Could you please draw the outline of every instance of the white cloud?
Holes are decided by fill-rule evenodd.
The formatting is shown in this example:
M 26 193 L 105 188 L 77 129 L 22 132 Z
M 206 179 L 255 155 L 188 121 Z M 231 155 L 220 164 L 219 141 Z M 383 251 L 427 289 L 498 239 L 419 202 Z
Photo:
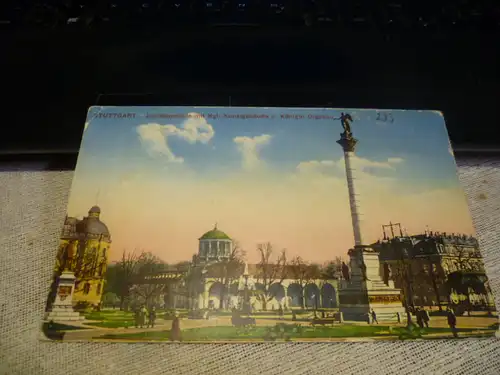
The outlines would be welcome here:
M 327 167 L 327 168 L 336 166 L 337 161 L 329 160 L 322 160 L 320 161 L 316 160 L 312 160 L 310 161 L 302 162 L 298 164 L 297 169 L 297 170 L 302 172 L 313 171 L 323 168 L 323 167 Z
M 257 168 L 262 162 L 259 153 L 262 147 L 270 143 L 272 136 L 268 134 L 262 134 L 262 135 L 253 137 L 241 136 L 236 137 L 232 140 L 238 145 L 238 149 L 241 153 L 243 159 L 242 160 L 243 168 L 247 170 L 251 170 Z
M 376 169 L 385 169 L 394 170 L 396 165 L 403 163 L 405 159 L 398 157 L 393 157 L 389 158 L 384 161 L 375 161 L 355 156 L 351 158 L 351 163 L 354 168 L 362 172 L 373 174 Z M 302 172 L 328 173 L 330 171 L 335 171 L 343 170 L 345 167 L 344 157 L 337 160 L 320 160 L 322 161 L 313 160 L 299 163 L 297 167 L 297 171 Z
M 205 119 L 196 113 L 188 113 L 189 118 L 178 127 L 170 124 L 164 125 L 156 123 L 151 123 L 139 125 L 136 130 L 143 145 L 151 156 L 163 156 L 170 162 L 182 163 L 184 159 L 175 155 L 170 148 L 168 142 L 168 137 L 175 136 L 192 144 L 199 142 L 205 144 L 209 142 L 213 137 L 215 133 L 213 128 Z
M 404 162 L 404 159 L 399 157 L 391 157 L 393 158 L 389 158 L 388 157 L 387 162 L 392 165 L 394 164 L 398 164 Z
M 167 134 L 165 134 L 163 125 L 152 123 L 147 124 L 138 125 L 137 130 L 140 139 L 147 151 L 151 156 L 164 156 L 170 162 L 183 162 L 183 158 L 175 156 L 168 146 L 167 139 Z

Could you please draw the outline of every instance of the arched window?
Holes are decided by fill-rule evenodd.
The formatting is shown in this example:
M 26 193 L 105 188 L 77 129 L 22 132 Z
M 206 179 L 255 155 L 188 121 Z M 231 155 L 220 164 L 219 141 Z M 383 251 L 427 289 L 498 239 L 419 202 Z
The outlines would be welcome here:
M 100 282 L 97 286 L 96 290 L 96 294 L 99 295 L 101 294 L 101 284 Z

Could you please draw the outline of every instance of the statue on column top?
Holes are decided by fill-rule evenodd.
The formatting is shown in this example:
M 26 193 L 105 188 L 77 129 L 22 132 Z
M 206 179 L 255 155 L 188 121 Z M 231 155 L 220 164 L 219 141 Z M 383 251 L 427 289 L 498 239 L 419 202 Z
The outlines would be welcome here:
M 341 116 L 340 119 L 342 126 L 344 130 L 344 135 L 348 136 L 352 135 L 351 128 L 350 124 L 353 120 L 350 114 L 341 112 Z

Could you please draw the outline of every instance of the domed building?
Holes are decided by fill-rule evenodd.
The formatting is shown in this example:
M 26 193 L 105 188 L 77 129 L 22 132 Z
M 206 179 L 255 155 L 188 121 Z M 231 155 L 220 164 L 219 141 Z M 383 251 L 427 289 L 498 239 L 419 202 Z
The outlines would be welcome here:
M 57 258 L 55 273 L 55 278 L 65 269 L 71 270 L 75 275 L 76 279 L 73 299 L 74 305 L 82 301 L 94 306 L 99 305 L 104 287 L 105 277 L 111 242 L 111 237 L 109 229 L 104 222 L 100 220 L 101 210 L 97 205 L 90 208 L 87 216 L 80 220 L 74 217 L 66 217 L 61 236 L 60 245 Z
M 233 243 L 232 239 L 225 233 L 217 228 L 217 223 L 213 229 L 202 235 L 199 239 L 198 261 L 202 263 L 207 263 L 218 262 L 229 259 L 230 255 L 232 251 Z
M 192 258 L 202 277 L 202 289 L 197 291 L 197 298 L 191 301 L 185 298 L 185 294 L 179 293 L 175 304 L 169 307 L 179 306 L 202 309 L 227 309 L 238 306 L 241 300 L 242 291 L 246 285 L 252 288 L 257 288 L 261 290 L 266 287 L 262 284 L 265 277 L 269 283 L 271 272 L 267 271 L 267 276 L 263 276 L 263 268 L 258 264 L 246 264 L 241 259 L 238 265 L 229 266 L 231 271 L 229 273 L 227 266 L 218 264 L 230 259 L 234 244 L 233 239 L 214 225 L 213 229 L 202 235 L 199 239 L 198 253 Z M 334 308 L 338 306 L 338 280 L 326 276 L 314 268 L 311 272 L 311 277 L 306 285 L 299 284 L 292 265 L 288 265 L 277 271 L 273 271 L 280 276 L 273 277 L 272 285 L 268 285 L 270 295 L 265 302 L 265 308 L 269 310 L 277 309 L 281 306 L 289 308 L 303 306 L 308 307 L 319 306 L 325 308 Z M 254 295 L 250 299 L 253 309 L 260 310 L 264 308 L 263 302 Z

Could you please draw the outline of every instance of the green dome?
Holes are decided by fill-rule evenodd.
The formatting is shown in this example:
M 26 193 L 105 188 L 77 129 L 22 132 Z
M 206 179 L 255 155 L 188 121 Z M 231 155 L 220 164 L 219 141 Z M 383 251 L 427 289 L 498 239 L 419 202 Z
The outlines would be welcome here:
M 213 230 L 207 232 L 201 236 L 200 240 L 218 239 L 222 239 L 229 240 L 231 239 L 227 234 L 217 229 L 217 226 L 215 226 Z

